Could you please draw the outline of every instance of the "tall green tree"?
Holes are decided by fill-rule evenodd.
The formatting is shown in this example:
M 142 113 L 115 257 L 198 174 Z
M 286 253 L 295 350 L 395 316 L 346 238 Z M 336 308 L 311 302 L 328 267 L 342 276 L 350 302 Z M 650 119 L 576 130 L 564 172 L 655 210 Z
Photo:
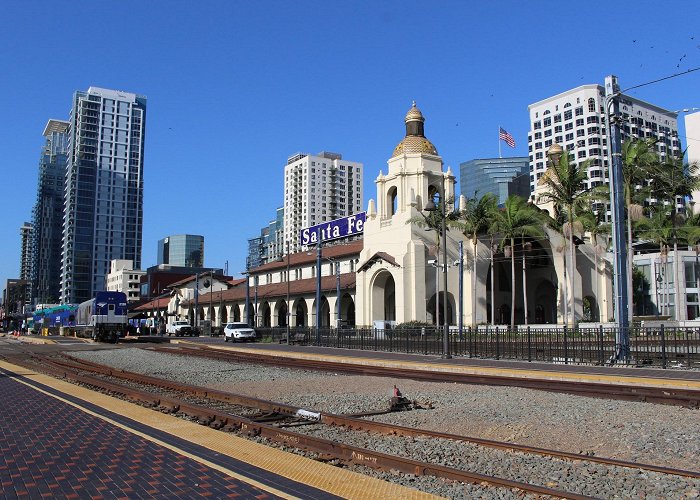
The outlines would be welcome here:
M 478 256 L 478 237 L 487 234 L 491 226 L 494 215 L 497 210 L 497 198 L 491 193 L 487 193 L 478 199 L 476 195 L 471 198 L 467 198 L 464 206 L 459 213 L 459 217 L 456 223 L 464 235 L 471 241 L 472 247 L 472 254 L 473 264 L 471 276 L 472 298 L 472 326 L 476 327 L 476 289 L 477 281 L 476 276 Z
M 648 180 L 659 164 L 659 158 L 655 150 L 656 138 L 625 140 L 622 145 L 623 183 L 626 212 L 627 240 L 629 245 L 633 243 L 632 224 L 638 221 L 643 217 L 643 206 L 649 195 Z M 629 318 L 633 315 L 634 290 L 633 285 L 633 252 L 629 251 L 628 256 L 627 272 L 628 304 Z
M 459 214 L 454 209 L 454 199 L 451 198 L 445 201 L 446 213 L 443 215 L 442 203 L 436 203 L 436 209 L 428 212 L 419 212 L 419 215 L 409 218 L 405 224 L 414 224 L 425 229 L 433 232 L 435 236 L 434 254 L 437 266 L 440 259 L 440 254 L 441 244 L 447 244 L 441 241 L 443 218 L 445 221 L 447 231 L 456 225 L 456 220 Z M 439 286 L 436 278 L 436 300 L 435 323 L 437 327 L 439 324 L 439 312 L 440 308 L 439 301 Z M 447 290 L 444 290 L 445 300 L 447 300 Z M 446 317 L 443 321 L 447 321 Z M 442 264 L 447 266 L 447 263 Z
M 674 281 L 675 287 L 674 291 L 677 303 L 680 295 L 679 272 L 680 260 L 678 256 L 678 229 L 686 222 L 688 213 L 686 199 L 691 196 L 693 191 L 700 187 L 700 180 L 698 176 L 698 165 L 684 162 L 684 154 L 671 157 L 657 166 L 653 171 L 652 194 L 662 206 L 657 208 L 666 211 L 670 220 L 672 229 L 672 240 L 674 252 Z M 683 319 L 683 312 L 677 306 L 675 310 L 676 320 Z
M 516 304 L 515 293 L 515 242 L 517 238 L 529 237 L 540 238 L 545 235 L 543 227 L 543 215 L 536 207 L 530 204 L 522 197 L 516 195 L 512 195 L 507 198 L 503 208 L 495 212 L 491 228 L 492 231 L 497 232 L 501 240 L 500 247 L 510 246 L 511 268 L 511 329 L 515 328 L 515 308 Z
M 635 225 L 635 229 L 640 239 L 644 239 L 652 242 L 658 245 L 660 257 L 659 265 L 662 267 L 656 271 L 662 278 L 660 283 L 657 283 L 657 289 L 661 287 L 663 298 L 663 303 L 669 305 L 668 294 L 668 288 L 667 284 L 668 280 L 668 251 L 669 245 L 673 238 L 674 229 L 668 213 L 664 210 L 656 210 L 651 213 L 650 217 L 639 220 Z M 657 304 L 657 310 L 665 309 L 660 312 L 665 314 L 667 307 L 662 308 L 661 304 Z
M 539 182 L 544 186 L 544 190 L 539 196 L 539 202 L 552 202 L 554 207 L 553 219 L 558 223 L 557 225 L 568 240 L 568 263 L 572 302 L 572 315 L 574 326 L 576 322 L 576 316 L 574 307 L 576 302 L 574 273 L 576 269 L 575 259 L 574 234 L 582 232 L 582 223 L 577 220 L 579 215 L 587 210 L 591 195 L 592 188 L 587 185 L 587 170 L 591 161 L 585 161 L 580 164 L 575 163 L 574 158 L 566 151 L 564 151 L 559 159 L 553 159 Z M 564 320 L 568 324 L 568 317 Z
M 611 232 L 610 224 L 606 223 L 606 210 L 600 206 L 596 211 L 589 210 L 580 215 L 580 220 L 583 226 L 583 230 L 590 235 L 591 244 L 594 250 L 595 270 L 595 292 L 597 312 L 595 319 L 599 321 L 601 317 L 600 310 L 600 305 L 597 299 L 600 295 L 600 274 L 599 257 L 606 249 L 608 245 L 608 238 Z

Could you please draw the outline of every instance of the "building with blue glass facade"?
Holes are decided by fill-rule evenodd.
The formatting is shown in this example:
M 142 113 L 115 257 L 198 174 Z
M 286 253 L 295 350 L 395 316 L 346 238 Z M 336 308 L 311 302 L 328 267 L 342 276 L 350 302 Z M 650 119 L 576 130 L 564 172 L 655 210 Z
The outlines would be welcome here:
M 254 268 L 280 258 L 287 253 L 283 240 L 284 234 L 284 207 L 278 207 L 276 211 L 276 218 L 269 222 L 268 226 L 262 228 L 259 236 L 248 239 L 248 254 L 246 258 L 246 269 Z
M 77 303 L 91 299 L 96 291 L 106 290 L 106 279 L 112 260 L 132 260 L 136 269 L 141 268 L 143 203 L 143 168 L 146 110 L 146 98 L 132 93 L 91 87 L 86 91 L 78 91 L 74 95 L 69 124 L 68 160 L 66 170 L 63 220 L 61 294 L 61 303 Z
M 36 303 L 49 304 L 60 303 L 63 208 L 64 185 L 68 148 L 68 121 L 50 119 L 44 130 L 45 143 L 42 147 L 39 165 L 36 200 L 33 210 L 32 259 L 31 273 L 32 291 L 32 298 Z
M 530 195 L 529 184 L 529 157 L 511 157 L 509 158 L 497 158 L 475 159 L 460 164 L 460 186 L 461 194 L 467 198 L 480 197 L 489 192 L 494 194 L 497 198 L 499 206 L 503 204 L 510 194 L 517 194 L 527 199 Z
M 172 266 L 198 268 L 204 266 L 204 237 L 200 235 L 193 235 L 183 234 L 169 236 L 158 241 L 157 260 L 157 265 L 166 264 Z

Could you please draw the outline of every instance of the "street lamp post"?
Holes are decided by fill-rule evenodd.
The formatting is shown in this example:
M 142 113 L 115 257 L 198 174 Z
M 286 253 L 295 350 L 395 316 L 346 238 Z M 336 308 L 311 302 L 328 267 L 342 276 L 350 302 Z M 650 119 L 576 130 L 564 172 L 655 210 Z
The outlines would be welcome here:
M 257 274 L 254 278 L 254 328 L 258 328 L 258 277 Z
M 246 285 L 245 308 L 245 321 L 246 325 L 250 326 L 250 314 L 249 310 L 250 306 L 250 286 L 249 282 L 250 280 L 250 276 L 249 269 L 246 269 L 245 275 L 246 277 Z
M 459 337 L 462 341 L 463 331 L 463 269 L 463 241 L 459 241 L 459 259 L 458 263 L 459 281 L 459 314 L 458 325 Z M 476 325 L 475 316 L 476 312 L 476 308 L 474 306 L 472 310 L 473 323 Z M 475 272 L 476 266 L 476 257 L 474 263 L 474 267 L 472 272 Z
M 655 288 L 656 292 L 656 316 L 657 320 L 659 319 L 661 303 L 660 305 L 660 297 L 659 290 L 661 286 L 662 280 L 663 280 L 661 272 L 660 261 L 657 264 L 658 267 L 656 271 L 657 275 L 655 280 L 656 284 Z
M 321 261 L 322 255 L 321 236 L 320 227 L 318 233 L 317 251 L 316 272 L 316 326 L 316 342 L 319 346 L 321 342 L 320 322 L 321 314 L 320 316 L 321 296 Z
M 341 306 L 340 283 L 340 262 L 327 257 L 328 260 L 334 265 L 336 281 L 336 328 L 339 329 L 341 324 Z
M 195 282 L 195 288 L 194 292 L 195 296 L 194 322 L 194 327 L 197 331 L 199 328 L 199 275 L 197 272 Z
M 447 359 L 451 358 L 449 340 L 449 329 L 447 295 L 447 260 L 446 221 L 447 216 L 446 211 L 445 186 L 445 176 L 441 173 L 441 191 L 440 193 L 442 214 L 441 215 L 441 234 L 443 245 L 443 285 L 445 296 L 443 299 L 443 358 Z M 434 211 L 439 209 L 431 198 L 426 204 L 424 208 L 425 211 Z M 440 321 L 438 317 L 436 324 Z
M 210 270 L 209 289 L 209 309 L 208 313 L 209 323 L 209 331 L 210 337 L 213 332 L 213 319 L 212 315 L 213 311 L 213 306 L 212 301 L 213 297 L 213 270 Z
M 286 245 L 286 281 L 287 279 L 286 288 L 287 286 L 286 295 L 286 335 L 287 341 L 289 344 L 290 334 L 290 320 L 291 316 L 290 295 L 290 260 L 289 247 L 289 243 L 287 240 Z

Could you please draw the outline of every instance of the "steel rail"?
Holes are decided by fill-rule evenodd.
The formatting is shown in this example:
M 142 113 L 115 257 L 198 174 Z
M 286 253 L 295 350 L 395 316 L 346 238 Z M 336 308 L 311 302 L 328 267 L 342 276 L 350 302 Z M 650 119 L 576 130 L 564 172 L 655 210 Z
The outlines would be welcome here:
M 510 386 L 592 397 L 645 402 L 679 406 L 690 408 L 700 408 L 700 391 L 691 389 L 637 386 L 579 381 L 570 381 L 508 377 L 496 375 L 457 373 L 434 370 L 419 370 L 413 369 L 350 364 L 330 361 L 303 360 L 257 353 L 246 353 L 197 348 L 182 347 L 178 349 L 153 349 L 162 352 L 184 355 L 192 355 L 227 361 L 241 361 L 321 371 L 330 371 L 366 375 L 407 378 L 417 380 L 498 386 Z
M 333 441 L 297 433 L 239 416 L 233 415 L 176 399 L 109 382 L 89 375 L 77 373 L 63 365 L 55 366 L 47 360 L 42 360 L 41 368 L 60 377 L 119 395 L 128 400 L 142 402 L 160 410 L 175 413 L 183 413 L 198 420 L 199 424 L 208 425 L 216 429 L 233 430 L 239 429 L 242 433 L 252 436 L 260 436 L 278 443 L 303 449 L 320 454 L 324 458 L 333 458 L 349 464 L 363 465 L 372 468 L 386 470 L 397 470 L 406 474 L 428 475 L 457 481 L 491 485 L 561 498 L 580 500 L 594 498 L 588 496 L 478 473 L 470 472 L 439 465 L 422 462 L 408 458 L 391 455 Z M 31 367 L 25 362 L 24 367 Z M 19 364 L 19 360 L 13 361 Z
M 385 435 L 395 435 L 407 437 L 426 437 L 467 442 L 481 446 L 504 450 L 509 450 L 563 459 L 596 463 L 626 468 L 647 470 L 664 474 L 700 479 L 700 472 L 645 463 L 627 461 L 604 457 L 598 457 L 550 449 L 447 433 L 413 428 L 399 425 L 367 420 L 353 416 L 320 412 L 320 422 L 327 425 L 341 426 L 354 430 L 364 430 Z M 122 370 L 117 370 L 91 362 L 70 357 L 70 361 L 77 361 L 84 369 L 135 382 L 145 383 L 218 401 L 271 411 L 290 416 L 297 414 L 302 408 L 238 394 L 185 384 L 182 384 Z M 70 368 L 71 363 L 53 360 L 54 363 Z M 375 415 L 389 412 L 372 412 Z

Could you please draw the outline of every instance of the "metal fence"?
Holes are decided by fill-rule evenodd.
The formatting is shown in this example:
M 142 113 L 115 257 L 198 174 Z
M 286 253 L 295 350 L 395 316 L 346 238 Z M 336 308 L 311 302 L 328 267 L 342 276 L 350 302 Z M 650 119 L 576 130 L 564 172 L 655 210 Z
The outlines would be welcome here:
M 615 354 L 617 329 L 601 327 L 595 328 L 538 328 L 522 327 L 515 329 L 496 327 L 464 328 L 461 332 L 453 327 L 450 332 L 449 346 L 451 355 L 457 357 L 535 361 L 564 364 L 607 365 Z M 289 331 L 292 341 L 316 346 L 443 356 L 443 328 L 426 327 L 418 328 L 376 329 L 372 328 L 294 328 Z M 630 350 L 631 354 L 630 365 L 669 368 L 700 368 L 700 328 L 661 327 L 629 327 Z M 286 328 L 257 328 L 258 338 L 271 342 L 286 342 Z

